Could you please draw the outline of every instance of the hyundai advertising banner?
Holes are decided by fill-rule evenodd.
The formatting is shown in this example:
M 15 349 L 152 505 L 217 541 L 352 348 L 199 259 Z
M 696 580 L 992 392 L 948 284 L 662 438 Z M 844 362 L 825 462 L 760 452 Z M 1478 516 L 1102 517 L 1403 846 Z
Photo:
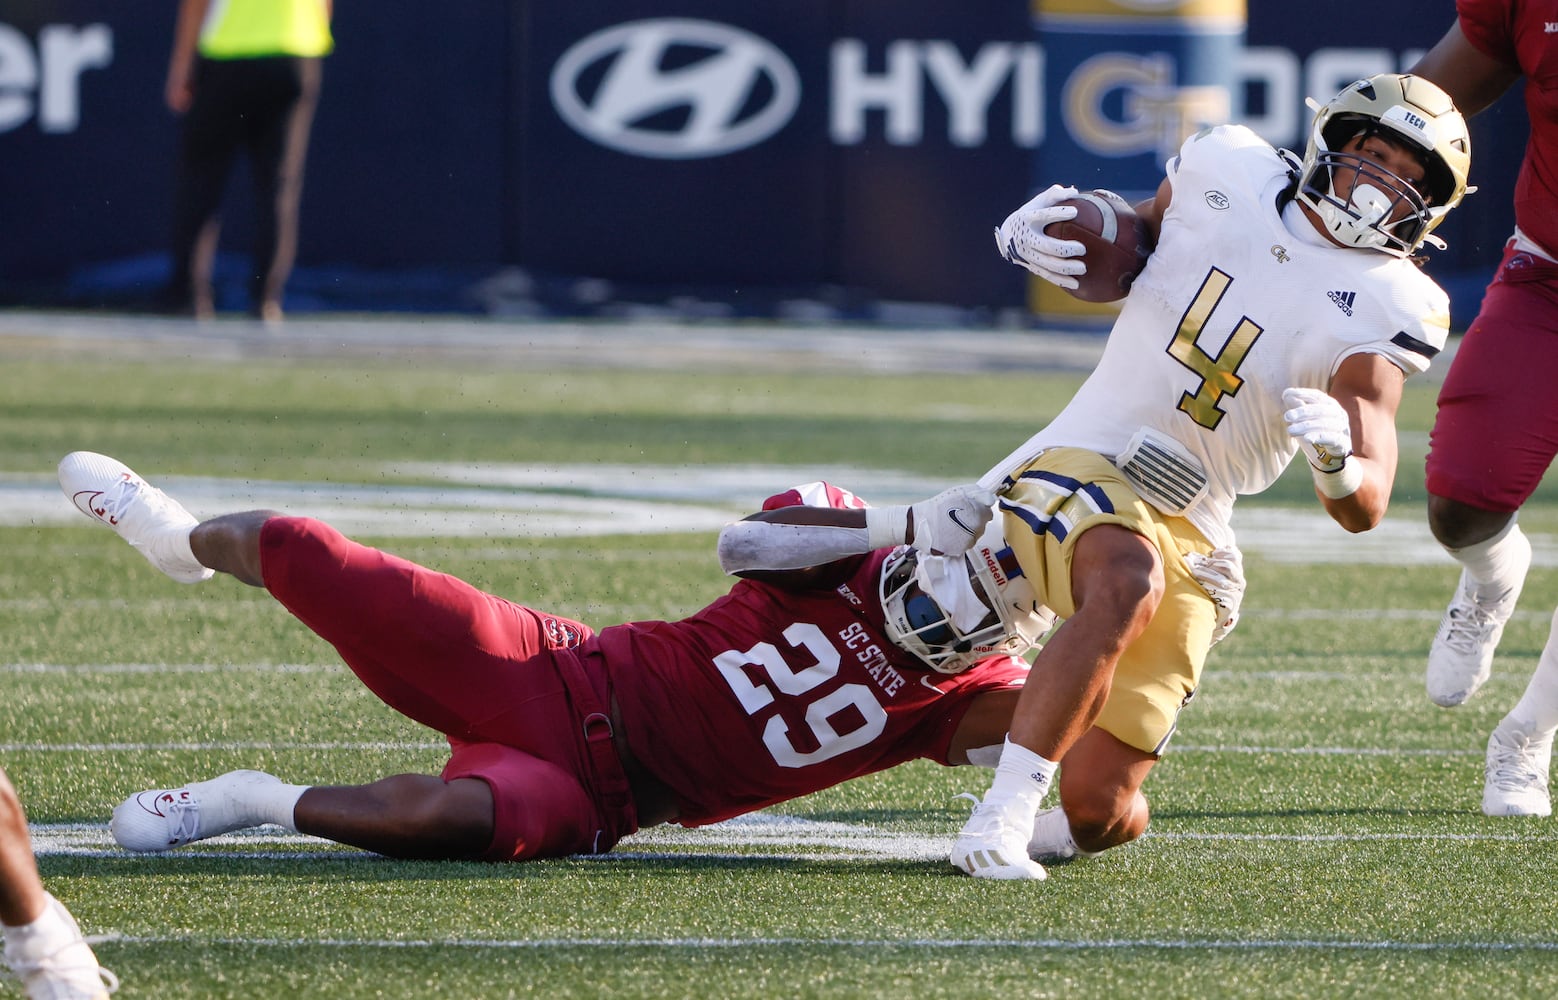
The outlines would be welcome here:
M 993 318 L 1027 311 L 1026 275 L 997 258 L 989 232 L 1041 182 L 1131 188 L 1150 184 L 1174 138 L 1193 122 L 1227 113 L 1280 145 L 1302 148 L 1309 116 L 1303 97 L 1327 97 L 1355 77 L 1407 67 L 1453 20 L 1451 0 L 1386 0 L 1349 10 L 1344 34 L 1304 5 L 1254 4 L 1246 14 L 1239 0 L 1053 0 L 907 5 L 828 0 L 769 5 L 624 0 L 608 5 L 544 4 L 513 0 L 340 4 L 307 166 L 298 265 L 289 292 L 289 308 L 462 309 L 524 314 L 621 312 L 625 303 L 692 315 L 771 315 L 820 318 Z M 165 278 L 177 120 L 161 103 L 175 6 L 87 0 L 0 0 L 0 304 L 131 307 L 151 299 Z M 1457 320 L 1469 318 L 1512 222 L 1510 195 L 1526 132 L 1517 97 L 1475 120 L 1473 181 L 1484 188 L 1440 230 L 1452 244 L 1432 270 L 1456 295 Z M 238 308 L 248 231 L 247 179 L 233 178 L 221 235 L 222 305 Z

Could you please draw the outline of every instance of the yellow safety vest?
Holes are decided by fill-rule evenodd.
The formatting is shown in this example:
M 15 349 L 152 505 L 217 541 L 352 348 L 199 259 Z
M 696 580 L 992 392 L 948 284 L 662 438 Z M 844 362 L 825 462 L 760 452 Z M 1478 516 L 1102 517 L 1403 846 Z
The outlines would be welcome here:
M 333 46 L 325 0 L 212 0 L 202 27 L 198 47 L 199 54 L 210 59 L 237 59 L 271 56 L 319 57 L 328 54 Z

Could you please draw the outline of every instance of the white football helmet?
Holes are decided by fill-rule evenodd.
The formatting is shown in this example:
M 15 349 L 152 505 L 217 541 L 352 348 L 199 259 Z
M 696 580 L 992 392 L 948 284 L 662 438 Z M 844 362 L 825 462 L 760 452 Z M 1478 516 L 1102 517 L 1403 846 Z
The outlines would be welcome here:
M 1055 621 L 1055 615 L 1039 603 L 1003 536 L 997 518 L 968 552 L 960 556 L 929 555 L 908 546 L 900 546 L 888 556 L 881 569 L 879 591 L 889 637 L 932 669 L 945 674 L 957 674 L 984 658 L 997 655 L 1021 655 L 1035 646 Z
M 1296 198 L 1316 211 L 1331 236 L 1347 246 L 1377 249 L 1401 258 L 1413 255 L 1425 241 L 1443 250 L 1444 242 L 1430 233 L 1469 191 L 1470 139 L 1464 118 L 1444 91 L 1423 77 L 1399 74 L 1381 74 L 1352 83 L 1323 106 L 1310 99 L 1309 105 L 1317 111 L 1300 171 Z M 1382 132 L 1418 152 L 1426 174 L 1418 189 L 1372 159 L 1340 151 L 1352 138 Z M 1351 194 L 1345 199 L 1336 197 L 1337 179 L 1352 174 Z M 1409 209 L 1401 219 L 1390 221 L 1404 203 Z

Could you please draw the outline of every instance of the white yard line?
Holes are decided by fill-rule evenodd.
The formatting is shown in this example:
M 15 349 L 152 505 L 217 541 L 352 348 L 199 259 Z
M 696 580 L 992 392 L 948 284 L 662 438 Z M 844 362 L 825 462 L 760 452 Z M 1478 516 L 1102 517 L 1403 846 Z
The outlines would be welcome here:
M 272 508 L 326 519 L 348 534 L 388 537 L 558 537 L 676 532 L 710 532 L 756 508 L 766 496 L 803 481 L 822 477 L 879 503 L 918 499 L 945 487 L 947 482 L 897 471 L 839 467 L 570 465 L 538 466 L 419 463 L 387 468 L 387 474 L 444 480 L 446 487 L 298 483 L 170 477 L 156 481 L 201 518 L 239 509 Z M 1418 516 L 1391 517 L 1367 534 L 1350 535 L 1320 510 L 1244 503 L 1236 509 L 1234 524 L 1246 554 L 1288 564 L 1453 565 Z M 47 476 L 0 472 L 0 526 L 83 524 Z M 1558 547 L 1548 535 L 1532 535 L 1537 566 L 1558 566 Z
M 0 340 L 25 348 L 68 356 L 195 359 L 240 363 L 253 360 L 304 361 L 333 358 L 474 364 L 485 370 L 520 368 L 531 370 L 603 369 L 893 373 L 936 372 L 1090 371 L 1096 364 L 1106 339 L 1100 335 L 969 328 L 804 325 L 754 322 L 686 324 L 651 320 L 615 322 L 521 322 L 452 316 L 348 315 L 295 316 L 277 331 L 253 322 L 226 318 L 211 322 L 92 313 L 71 314 L 0 311 Z M 1449 362 L 1442 356 L 1430 373 L 1440 372 Z
M 523 940 L 474 940 L 467 938 L 432 940 L 382 939 L 280 939 L 233 937 L 198 937 L 187 935 L 108 935 L 88 935 L 89 942 L 137 944 L 199 944 L 205 946 L 265 947 L 292 950 L 307 948 L 370 949 L 436 949 L 447 948 L 534 951 L 546 950 L 641 949 L 689 950 L 775 948 L 834 948 L 934 950 L 1119 951 L 1140 949 L 1186 951 L 1447 952 L 1544 953 L 1558 951 L 1558 941 L 1544 940 L 1509 942 L 1428 942 L 1393 940 L 1243 939 L 1114 938 L 1097 940 L 976 938 L 964 939 L 908 938 L 673 938 L 651 939 L 611 938 L 558 938 Z
M 612 853 L 578 858 L 598 862 L 714 857 L 803 861 L 835 860 L 945 861 L 955 834 L 950 828 L 944 836 L 885 830 L 865 825 L 816 820 L 762 811 L 704 827 L 688 829 L 672 825 L 652 827 L 624 839 Z M 273 859 L 371 857 L 367 854 L 314 837 L 289 833 L 276 826 L 264 826 L 209 839 L 160 857 Z M 1298 834 L 1245 833 L 1151 830 L 1143 840 L 1312 843 L 1419 842 L 1502 842 L 1542 844 L 1558 842 L 1558 833 L 1463 834 L 1446 832 Z M 36 854 L 105 857 L 136 857 L 114 844 L 105 823 L 33 824 L 30 829 Z M 949 813 L 949 824 L 957 818 Z

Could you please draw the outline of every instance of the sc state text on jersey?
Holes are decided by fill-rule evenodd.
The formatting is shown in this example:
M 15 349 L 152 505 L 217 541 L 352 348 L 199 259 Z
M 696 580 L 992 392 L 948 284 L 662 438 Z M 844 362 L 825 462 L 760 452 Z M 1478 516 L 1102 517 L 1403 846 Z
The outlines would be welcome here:
M 861 666 L 876 682 L 886 696 L 893 698 L 906 682 L 902 674 L 888 662 L 886 654 L 874 641 L 863 625 L 857 622 L 850 624 L 839 632 L 838 636 L 844 647 L 853 652 Z

